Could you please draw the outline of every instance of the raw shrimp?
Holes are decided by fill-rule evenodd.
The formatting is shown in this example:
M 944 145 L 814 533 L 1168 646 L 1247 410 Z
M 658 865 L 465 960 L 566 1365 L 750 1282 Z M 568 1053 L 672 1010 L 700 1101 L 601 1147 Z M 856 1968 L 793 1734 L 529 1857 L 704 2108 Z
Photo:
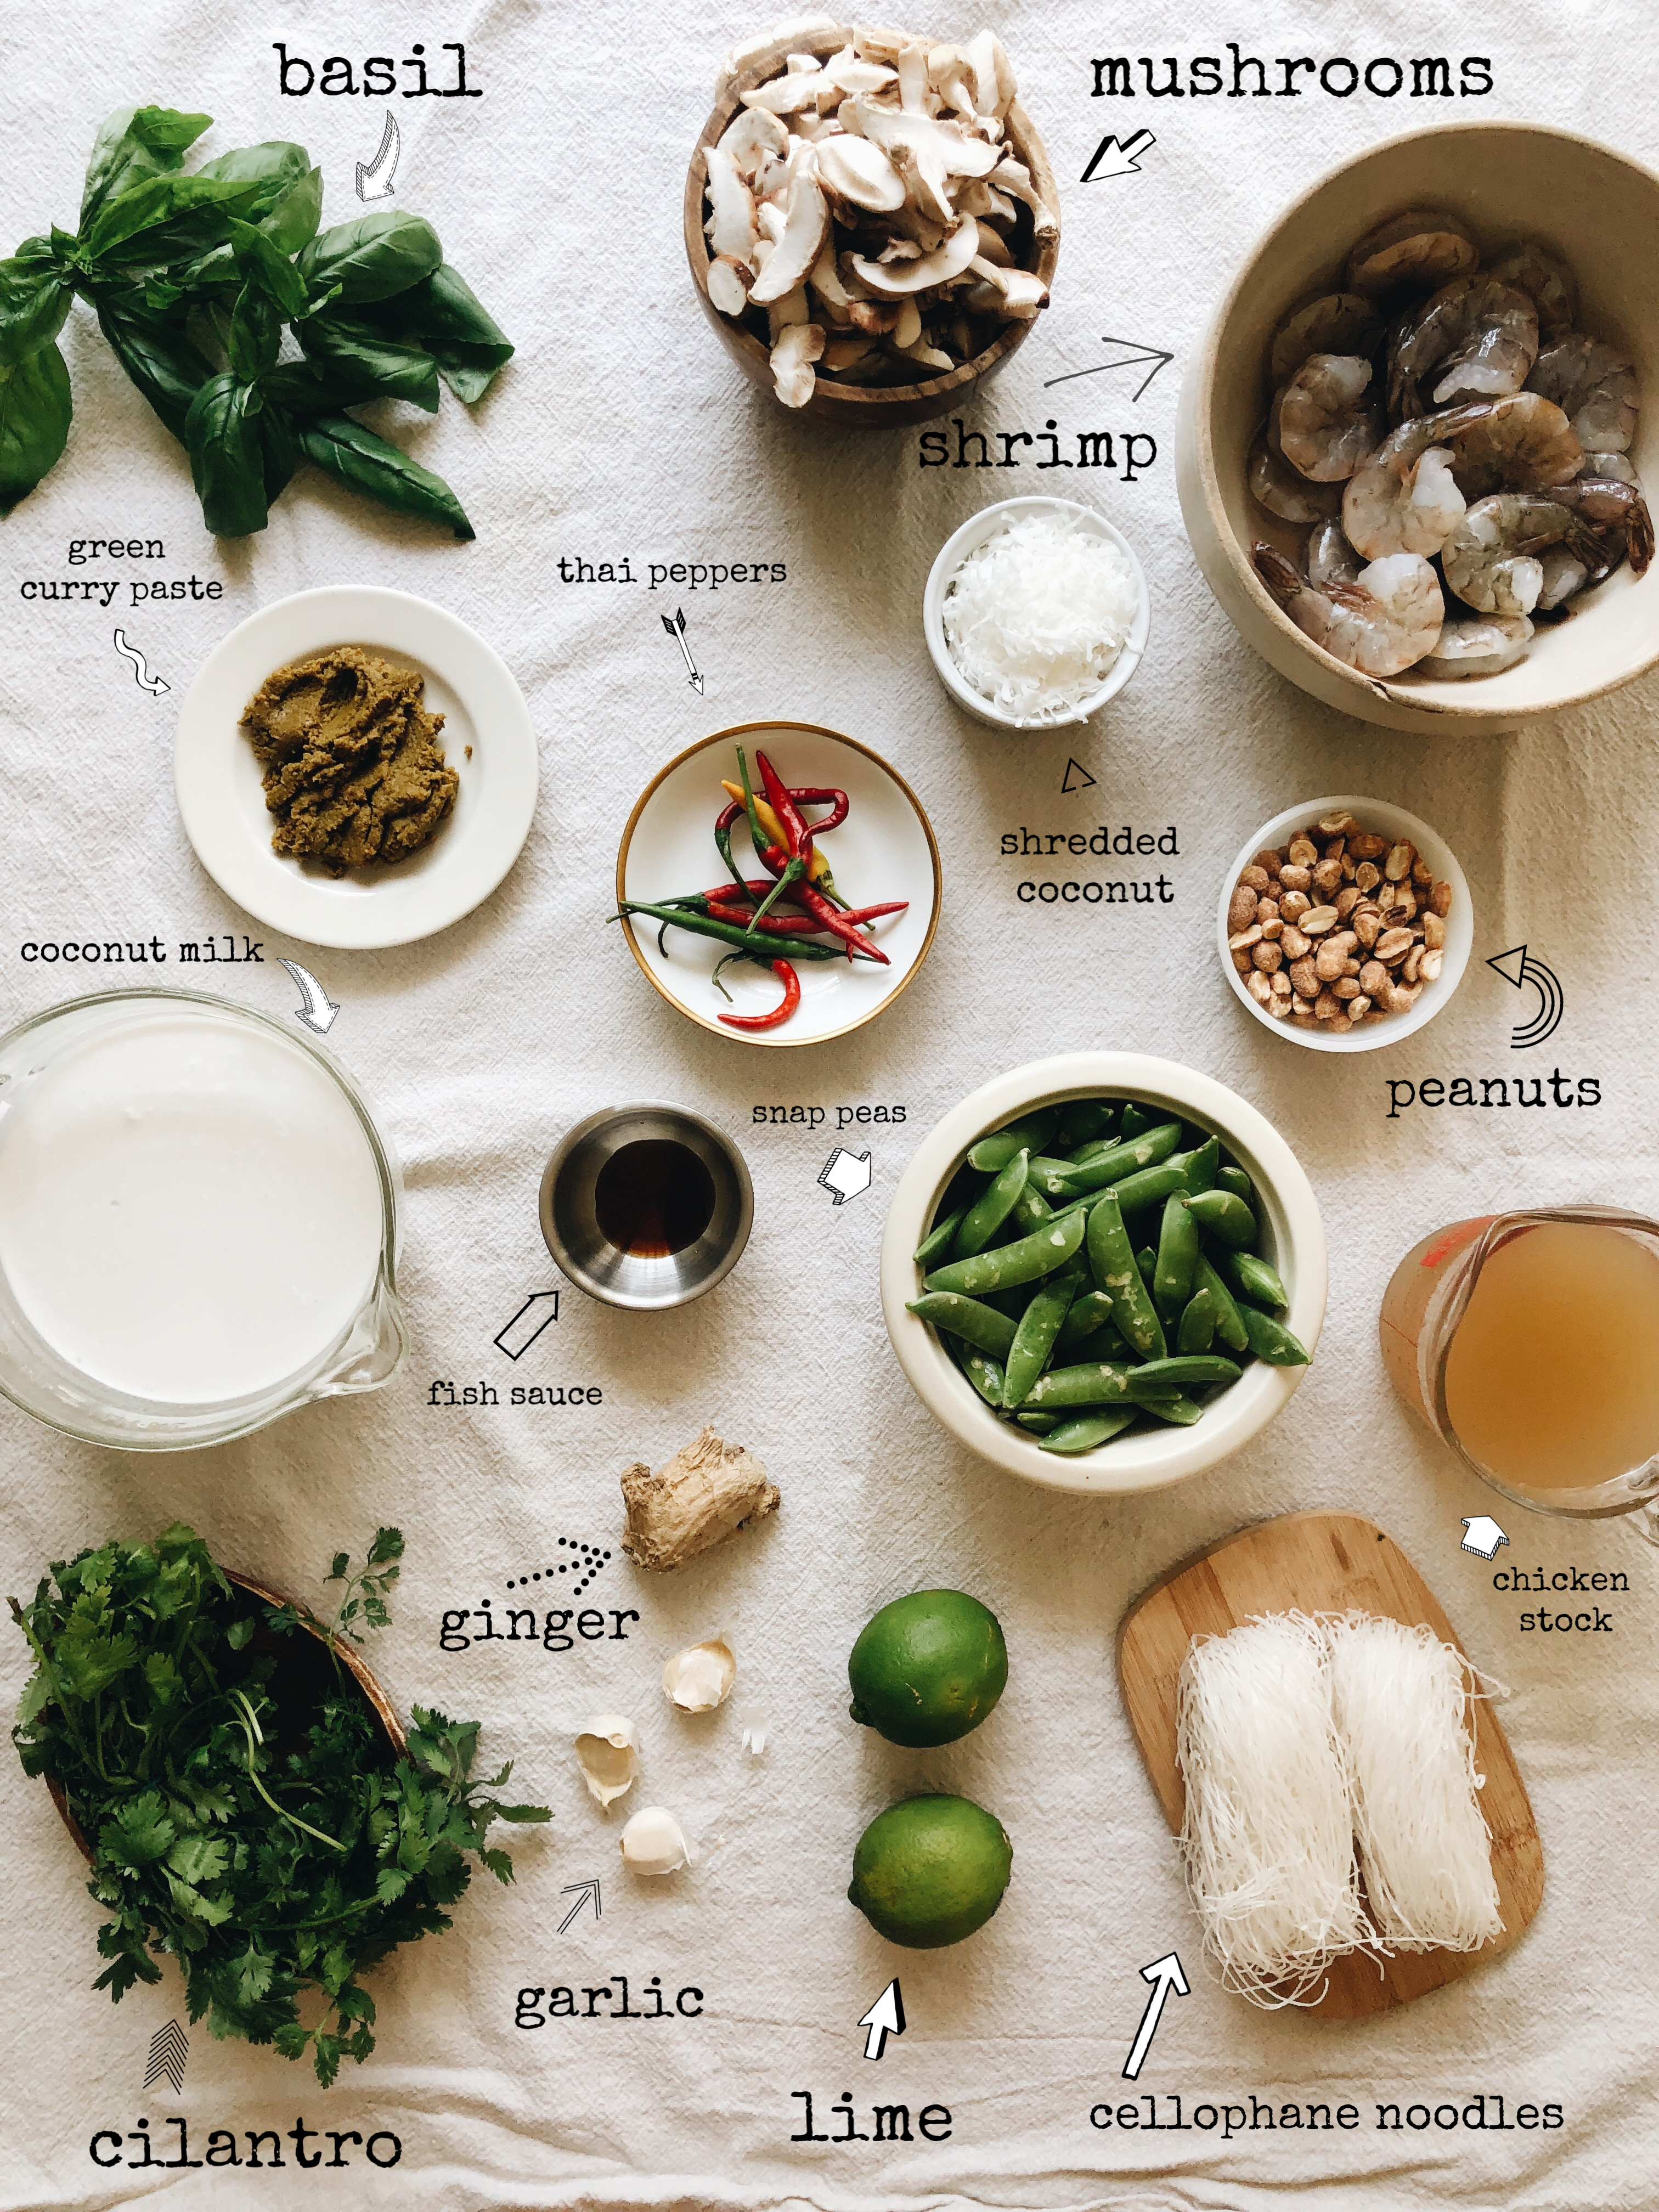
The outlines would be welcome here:
M 1522 241 L 1509 250 L 1492 265 L 1492 276 L 1526 293 L 1534 301 L 1541 332 L 1553 336 L 1571 328 L 1575 313 L 1575 286 L 1571 270 L 1534 241 Z
M 1376 226 L 1352 249 L 1347 272 L 1348 289 L 1373 299 L 1395 296 L 1409 289 L 1438 286 L 1474 271 L 1480 263 L 1477 249 L 1459 221 L 1441 210 L 1420 209 L 1406 211 Z
M 1417 428 L 1452 448 L 1454 479 L 1467 501 L 1505 489 L 1550 488 L 1571 481 L 1582 464 L 1583 448 L 1562 409 L 1534 392 L 1525 391 L 1427 417 Z
M 1635 429 L 1638 408 L 1638 387 L 1632 364 L 1614 349 L 1582 333 L 1570 331 L 1551 341 L 1540 351 L 1526 380 L 1528 388 L 1558 404 L 1572 420 L 1572 428 L 1584 448 L 1622 452 L 1628 448 Z
M 1556 546 L 1545 552 L 1540 559 L 1541 586 L 1534 612 L 1553 612 L 1586 586 L 1589 574 L 1584 562 L 1565 546 Z
M 1389 349 L 1389 405 L 1395 422 L 1417 418 L 1427 411 L 1422 387 L 1433 376 L 1432 404 L 1441 406 L 1516 392 L 1524 385 L 1540 348 L 1536 308 L 1528 295 L 1487 275 L 1474 275 L 1444 286 L 1419 307 L 1402 314 L 1391 334 Z
M 1433 647 L 1444 620 L 1444 603 L 1435 569 L 1422 557 L 1405 553 L 1371 562 L 1353 582 L 1334 582 L 1316 588 L 1275 548 L 1259 541 L 1253 548 L 1255 565 L 1265 586 L 1291 621 L 1315 643 L 1340 663 L 1370 677 L 1388 678 L 1403 672 Z
M 1452 453 L 1431 426 L 1459 422 L 1465 410 L 1452 410 L 1446 415 L 1406 423 L 1390 434 L 1348 481 L 1342 501 L 1343 528 L 1350 542 L 1367 560 L 1404 553 L 1429 556 L 1437 552 L 1464 511 L 1465 500 L 1451 476 Z
M 1627 452 L 1591 451 L 1585 452 L 1579 473 L 1581 477 L 1621 480 L 1639 489 L 1640 477 Z
M 1384 428 L 1376 398 L 1365 396 L 1373 379 L 1371 363 L 1358 356 L 1320 353 L 1310 356 L 1275 398 L 1274 411 L 1279 451 L 1300 474 L 1316 482 L 1339 482 L 1350 477 L 1381 441 Z
M 1620 478 L 1579 478 L 1570 483 L 1554 488 L 1549 495 L 1579 517 L 1583 527 L 1575 543 L 1588 560 L 1589 581 L 1600 582 L 1627 557 L 1636 576 L 1644 574 L 1655 556 L 1655 532 L 1650 514 L 1638 488 Z
M 1341 505 L 1342 488 L 1340 483 L 1317 483 L 1299 475 L 1273 448 L 1265 428 L 1253 442 L 1248 460 L 1248 479 L 1253 496 L 1271 514 L 1303 526 L 1337 514 Z
M 1472 503 L 1441 549 L 1444 580 L 1458 598 L 1480 612 L 1510 617 L 1530 615 L 1540 599 L 1545 577 L 1538 554 L 1564 540 L 1583 558 L 1585 528 L 1571 509 L 1550 494 L 1508 492 L 1492 495 Z
M 1284 386 L 1313 354 L 1326 353 L 1371 356 L 1377 351 L 1384 334 L 1382 321 L 1371 302 L 1354 293 L 1339 293 L 1320 296 L 1295 311 L 1276 331 L 1271 346 L 1270 378 L 1275 390 Z
M 1420 674 L 1441 679 L 1459 679 L 1498 674 L 1522 659 L 1534 633 L 1533 623 L 1524 615 L 1449 620 L 1443 626 L 1431 652 L 1417 665 Z
M 1361 563 L 1337 520 L 1329 520 L 1316 524 L 1308 540 L 1305 559 L 1308 580 L 1318 589 L 1334 582 L 1352 583 L 1357 579 Z

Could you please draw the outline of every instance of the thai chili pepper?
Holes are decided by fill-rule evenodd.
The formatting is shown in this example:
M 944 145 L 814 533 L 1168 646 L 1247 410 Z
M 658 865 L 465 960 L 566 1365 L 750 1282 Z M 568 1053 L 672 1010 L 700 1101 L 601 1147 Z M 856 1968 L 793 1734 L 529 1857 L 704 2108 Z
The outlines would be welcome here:
M 820 926 L 848 945 L 849 959 L 855 946 L 881 964 L 890 964 L 887 956 L 835 908 L 810 883 L 796 882 L 793 895 L 798 903 L 816 919 Z M 769 846 L 760 857 L 769 868 L 784 868 L 787 856 L 775 847 Z
M 641 902 L 623 902 L 611 919 L 617 920 L 636 914 L 645 914 L 666 924 L 672 924 L 696 934 L 711 938 L 746 951 L 755 950 L 755 943 L 745 926 L 720 921 L 684 908 Z M 781 951 L 787 949 L 791 958 L 821 962 L 842 957 L 841 949 L 805 939 L 776 939 L 768 949 Z
M 703 910 L 713 919 L 741 926 L 746 930 L 750 924 L 768 935 L 791 935 L 814 930 L 817 926 L 811 918 L 799 914 L 786 915 L 780 910 L 757 920 L 750 910 L 714 901 L 708 901 Z
M 813 833 L 805 823 L 789 792 L 763 752 L 757 749 L 756 757 L 770 805 L 784 827 L 786 848 L 791 855 L 810 862 Z
M 908 901 L 897 901 L 860 908 L 842 910 L 841 919 L 844 921 L 864 923 L 908 909 Z M 733 885 L 729 883 L 691 895 L 685 903 L 725 904 L 733 902 Z M 753 897 L 771 890 L 772 882 L 750 879 L 743 887 Z
M 799 977 L 788 960 L 781 958 L 771 962 L 772 972 L 784 985 L 784 997 L 779 1006 L 765 1014 L 745 1016 L 722 1013 L 717 1018 L 722 1024 L 746 1032 L 766 1030 L 780 1025 L 799 1008 L 801 994 Z

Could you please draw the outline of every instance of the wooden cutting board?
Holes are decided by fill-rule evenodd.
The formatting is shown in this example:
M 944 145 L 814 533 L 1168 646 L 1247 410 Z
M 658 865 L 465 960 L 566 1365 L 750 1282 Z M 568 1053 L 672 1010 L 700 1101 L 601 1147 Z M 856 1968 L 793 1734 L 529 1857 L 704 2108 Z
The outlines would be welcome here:
M 1117 1653 L 1121 1688 L 1149 1775 L 1172 1832 L 1180 1832 L 1185 1790 L 1176 1758 L 1177 1676 L 1192 1637 L 1202 1633 L 1224 1634 L 1255 1614 L 1297 1609 L 1308 1613 L 1363 1610 L 1412 1626 L 1425 1623 L 1444 1641 L 1459 1643 L 1445 1615 L 1415 1569 L 1383 1531 L 1362 1516 L 1304 1511 L 1252 1526 L 1185 1562 L 1134 1601 L 1119 1630 Z M 1490 1700 L 1477 1700 L 1474 1707 L 1476 1767 L 1486 1778 L 1480 1802 L 1490 1831 L 1504 1934 L 1475 1952 L 1403 1953 L 1382 1962 L 1357 1953 L 1335 1960 L 1324 1998 L 1305 2010 L 1325 2019 L 1352 2019 L 1383 2011 L 1468 1974 L 1516 1942 L 1537 1913 L 1543 1893 L 1543 1855 L 1524 1784 Z

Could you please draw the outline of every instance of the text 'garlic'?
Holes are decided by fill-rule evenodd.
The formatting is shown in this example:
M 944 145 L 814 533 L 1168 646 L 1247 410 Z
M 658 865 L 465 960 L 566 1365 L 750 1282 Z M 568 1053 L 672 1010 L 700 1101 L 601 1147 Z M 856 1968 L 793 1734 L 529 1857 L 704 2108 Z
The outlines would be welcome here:
M 574 1740 L 576 1758 L 589 1794 L 604 1808 L 633 1787 L 638 1774 L 640 1741 L 635 1724 L 624 1716 L 606 1714 L 592 1717 Z
M 648 1806 L 631 1816 L 620 1837 L 620 1850 L 625 1863 L 634 1873 L 652 1876 L 671 1875 L 693 1863 L 696 1856 L 676 1817 L 665 1808 Z
M 716 1637 L 690 1646 L 673 1655 L 664 1666 L 662 1679 L 665 1693 L 678 1708 L 689 1712 L 710 1711 L 726 1702 L 736 1679 L 736 1658 L 724 1637 Z

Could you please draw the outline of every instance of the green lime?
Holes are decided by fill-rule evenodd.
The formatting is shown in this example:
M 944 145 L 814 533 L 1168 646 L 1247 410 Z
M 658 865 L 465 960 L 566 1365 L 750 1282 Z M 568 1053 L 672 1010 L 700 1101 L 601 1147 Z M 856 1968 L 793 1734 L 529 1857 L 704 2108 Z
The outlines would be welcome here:
M 883 1937 L 908 1948 L 931 1948 L 952 1944 L 974 1933 L 996 1912 L 1010 1879 L 1012 1848 L 999 1820 L 978 1805 L 960 1796 L 932 1794 L 902 1802 L 881 1813 L 867 1827 L 856 1847 L 848 1897 Z
M 848 1660 L 853 1720 L 872 1727 L 890 1741 L 909 1747 L 933 1747 L 956 1741 L 977 1726 L 994 1707 L 1006 1683 L 1008 1656 L 997 1618 L 977 1600 L 955 1590 L 920 1591 L 885 1606 L 872 1617 L 858 1638 Z

